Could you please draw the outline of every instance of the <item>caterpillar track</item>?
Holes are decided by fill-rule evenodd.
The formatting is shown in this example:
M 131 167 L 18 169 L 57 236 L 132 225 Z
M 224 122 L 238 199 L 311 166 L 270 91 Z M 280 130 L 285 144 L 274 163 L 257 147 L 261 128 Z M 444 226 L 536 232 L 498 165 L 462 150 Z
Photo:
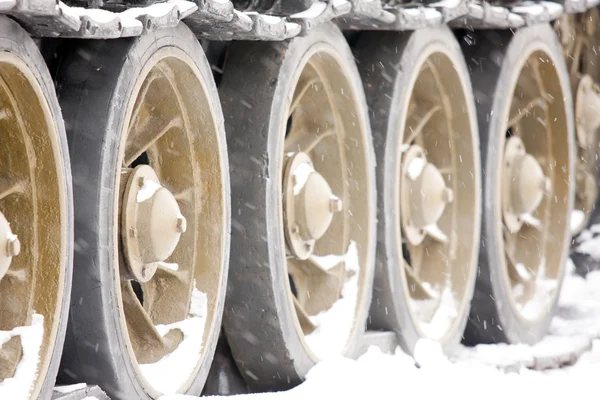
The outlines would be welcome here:
M 294 13 L 274 15 L 263 12 L 237 10 L 232 2 L 209 0 L 196 3 L 183 0 L 174 0 L 147 5 L 106 2 L 105 8 L 83 8 L 49 0 L 17 1 L 3 1 L 0 7 L 2 13 L 15 18 L 35 37 L 57 37 L 91 39 L 107 39 L 139 36 L 153 31 L 176 26 L 182 21 L 200 38 L 215 40 L 241 40 L 278 41 L 306 35 L 317 26 L 332 20 L 344 30 L 409 31 L 422 28 L 448 25 L 454 28 L 479 29 L 510 29 L 555 21 L 564 15 L 580 14 L 598 5 L 596 1 L 567 1 L 563 2 L 533 1 L 518 2 L 508 5 L 465 0 L 424 3 L 402 3 L 375 1 L 314 1 L 307 9 Z M 295 9 L 302 9 L 300 3 Z
M 281 390 L 298 385 L 318 361 L 334 356 L 359 357 L 371 339 L 385 348 L 398 345 L 410 355 L 421 338 L 439 341 L 447 355 L 473 345 L 503 342 L 537 344 L 545 335 L 555 310 L 572 238 L 597 218 L 600 109 L 599 1 L 470 1 L 407 2 L 392 0 L 166 0 L 0 0 L 0 399 L 76 398 L 76 393 L 53 392 L 55 384 L 88 383 L 78 392 L 119 399 L 157 399 L 166 393 L 213 394 L 215 375 L 207 379 L 219 343 L 214 370 L 225 364 L 250 392 Z M 531 356 L 531 368 L 574 361 L 589 345 L 589 341 L 564 355 Z

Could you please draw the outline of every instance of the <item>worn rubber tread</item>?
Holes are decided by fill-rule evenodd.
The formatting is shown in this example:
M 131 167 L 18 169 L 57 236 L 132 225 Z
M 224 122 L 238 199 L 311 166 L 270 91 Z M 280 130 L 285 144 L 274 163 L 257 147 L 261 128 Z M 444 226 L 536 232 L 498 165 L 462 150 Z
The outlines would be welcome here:
M 285 248 L 277 215 L 281 206 L 281 195 L 278 191 L 277 173 L 282 167 L 280 157 L 284 134 L 281 128 L 283 121 L 287 121 L 287 105 L 298 74 L 298 64 L 313 45 L 326 45 L 338 51 L 356 91 L 356 98 L 363 106 L 365 130 L 370 135 L 366 103 L 352 53 L 339 29 L 328 23 L 314 29 L 308 36 L 295 38 L 285 42 L 236 42 L 230 47 L 220 87 L 230 154 L 230 173 L 232 185 L 232 245 L 227 304 L 224 314 L 224 328 L 239 370 L 253 390 L 263 391 L 288 389 L 301 382 L 315 362 L 305 349 L 295 325 L 295 319 L 287 289 L 288 278 L 283 264 Z M 363 300 L 369 301 L 373 274 L 375 246 L 375 158 L 369 139 L 366 144 L 370 167 L 369 174 L 373 187 L 365 189 L 371 191 L 372 216 L 367 234 L 372 236 L 370 258 L 365 265 L 368 290 Z M 346 355 L 353 356 L 359 349 L 362 326 L 366 327 L 368 304 L 356 318 L 356 327 L 348 343 Z
M 461 40 L 473 83 L 480 133 L 482 164 L 484 171 L 483 188 L 484 202 L 478 276 L 469 319 L 465 332 L 464 343 L 469 344 L 508 342 L 513 343 L 535 343 L 545 335 L 556 307 L 558 295 L 554 296 L 551 306 L 543 319 L 525 324 L 520 322 L 508 301 L 499 258 L 504 256 L 503 250 L 487 244 L 495 240 L 495 225 L 499 218 L 494 215 L 493 199 L 495 182 L 492 181 L 494 174 L 485 172 L 495 170 L 499 151 L 494 141 L 503 123 L 492 110 L 500 110 L 500 104 L 513 94 L 508 92 L 511 69 L 530 42 L 540 41 L 548 45 L 563 88 L 565 106 L 567 110 L 571 155 L 570 159 L 572 175 L 570 181 L 574 183 L 575 142 L 573 108 L 569 80 L 560 45 L 552 28 L 547 23 L 535 26 L 526 27 L 516 31 L 489 31 L 463 32 L 458 35 L 468 36 L 468 40 Z M 563 243 L 556 244 L 568 248 L 571 239 L 569 234 L 564 236 Z M 572 189 L 567 200 L 572 208 L 574 197 L 574 190 Z M 562 276 L 557 289 L 558 294 L 563 281 Z M 566 250 L 564 263 L 569 254 Z
M 404 128 L 399 111 L 406 108 L 411 95 L 407 90 L 416 68 L 415 62 L 431 46 L 440 44 L 446 48 L 457 70 L 461 71 L 464 78 L 463 88 L 471 115 L 471 127 L 473 134 L 473 151 L 478 154 L 479 150 L 477 123 L 475 117 L 475 108 L 468 71 L 459 45 L 450 29 L 442 27 L 402 33 L 390 32 L 363 32 L 354 48 L 369 107 L 374 145 L 377 159 L 378 213 L 378 237 L 375 280 L 369 327 L 375 330 L 390 330 L 397 333 L 399 344 L 411 355 L 421 335 L 418 331 L 406 300 L 409 296 L 405 291 L 404 270 L 400 263 L 402 249 L 396 249 L 396 228 L 400 221 L 394 210 L 394 195 L 398 192 L 396 171 L 400 170 L 398 163 L 399 136 Z M 444 351 L 451 352 L 459 343 L 469 315 L 465 311 L 453 331 L 441 341 Z M 476 267 L 472 269 L 465 301 L 470 301 L 474 290 Z M 476 154 L 475 169 L 480 170 L 478 155 Z M 479 219 L 480 210 L 475 209 L 473 218 Z M 479 237 L 479 226 L 475 230 L 475 237 Z M 477 256 L 475 251 L 473 261 L 475 265 Z M 479 179 L 480 174 L 475 172 L 475 178 Z M 478 192 L 481 185 L 477 184 Z
M 62 367 L 62 377 L 65 382 L 83 382 L 99 385 L 113 399 L 150 399 L 136 376 L 127 348 L 128 340 L 119 319 L 119 302 L 115 292 L 115 271 L 112 264 L 116 244 L 112 241 L 114 205 L 115 168 L 124 118 L 124 111 L 133 93 L 135 83 L 142 69 L 156 51 L 167 46 L 176 47 L 194 61 L 202 74 L 214 111 L 221 144 L 225 149 L 225 135 L 217 92 L 210 68 L 199 42 L 185 25 L 181 24 L 177 27 L 158 31 L 138 38 L 109 41 L 71 41 L 59 52 L 61 61 L 56 79 L 60 101 L 64 111 L 72 162 L 75 202 L 76 243 L 74 280 L 71 315 Z M 196 395 L 201 393 L 215 351 L 224 301 L 222 295 L 217 301 L 215 326 L 208 342 L 200 368 L 186 393 Z M 225 273 L 220 291 L 224 293 L 227 277 Z M 227 155 L 222 156 L 222 166 L 226 171 Z M 226 189 L 225 201 L 229 201 L 229 193 Z

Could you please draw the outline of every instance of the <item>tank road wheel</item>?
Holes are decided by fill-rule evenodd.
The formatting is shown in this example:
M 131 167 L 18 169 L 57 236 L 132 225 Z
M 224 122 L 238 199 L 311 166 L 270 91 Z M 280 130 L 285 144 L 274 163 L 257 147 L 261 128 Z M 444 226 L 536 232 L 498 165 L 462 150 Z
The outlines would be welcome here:
M 281 43 L 233 43 L 220 88 L 230 149 L 232 185 L 232 268 L 224 325 L 235 358 L 242 373 L 251 386 L 268 390 L 288 387 L 298 382 L 319 359 L 341 354 L 352 356 L 365 328 L 371 294 L 375 245 L 375 196 L 374 161 L 366 104 L 360 80 L 350 49 L 340 31 L 332 25 L 326 24 L 304 37 Z
M 13 399 L 49 399 L 52 393 L 62 351 L 67 322 L 72 270 L 72 247 L 73 235 L 71 179 L 67 145 L 63 122 L 51 77 L 38 49 L 27 33 L 13 21 L 5 17 L 0 17 L 0 164 L 0 398 Z
M 484 206 L 480 268 L 468 326 L 465 334 L 467 342 L 536 342 L 546 333 L 560 289 L 571 236 L 569 223 L 574 201 L 575 159 L 572 102 L 568 76 L 558 41 L 550 26 L 534 26 L 511 32 L 488 32 L 474 36 L 470 32 L 466 41 L 475 45 L 464 45 L 467 60 L 471 60 L 471 70 L 482 142 L 482 165 L 486 173 L 484 179 Z
M 584 13 L 576 14 L 564 14 L 554 22 L 554 28 L 561 43 L 565 62 L 569 73 L 575 113 L 576 150 L 577 154 L 575 164 L 576 172 L 575 197 L 574 208 L 570 219 L 571 232 L 574 236 L 593 223 L 598 219 L 598 211 L 595 206 L 598 199 L 598 187 L 600 163 L 596 155 L 600 146 L 598 131 L 600 127 L 600 116 L 597 112 L 600 106 L 600 71 L 597 67 L 600 56 L 597 51 L 600 40 L 600 30 L 597 26 L 600 15 L 600 11 L 596 8 L 591 8 Z M 576 253 L 571 255 L 579 270 L 585 270 L 588 255 Z
M 402 347 L 411 354 L 419 338 L 437 339 L 447 350 L 459 343 L 466 323 L 474 287 L 479 238 L 481 201 L 479 145 L 476 117 L 469 76 L 459 45 L 449 29 L 426 29 L 404 34 L 392 33 L 365 33 L 355 47 L 370 110 L 376 110 L 372 123 L 377 160 L 378 206 L 379 232 L 374 296 L 371 308 L 371 326 L 376 329 L 391 329 L 398 333 Z
M 74 380 L 98 384 L 114 399 L 158 398 L 161 393 L 200 393 L 210 366 L 219 332 L 227 279 L 230 215 L 228 165 L 222 113 L 210 68 L 199 43 L 186 26 L 180 26 L 130 40 L 86 41 L 73 48 L 70 42 L 59 73 L 60 98 L 65 113 L 73 165 L 76 203 L 76 271 L 68 348 L 63 358 L 65 375 Z

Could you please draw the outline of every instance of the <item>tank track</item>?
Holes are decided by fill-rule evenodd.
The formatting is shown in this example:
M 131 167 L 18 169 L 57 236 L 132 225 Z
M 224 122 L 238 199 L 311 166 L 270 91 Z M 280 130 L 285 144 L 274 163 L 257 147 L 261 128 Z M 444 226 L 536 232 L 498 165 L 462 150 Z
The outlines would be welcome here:
M 427 4 L 394 5 L 386 4 L 379 0 L 341 0 L 317 1 L 304 11 L 284 17 L 269 15 L 253 11 L 240 11 L 235 9 L 233 2 L 226 0 L 198 0 L 194 2 L 183 0 L 171 0 L 140 7 L 133 7 L 121 12 L 115 12 L 104 9 L 74 7 L 57 0 L 0 0 L 0 13 L 9 15 L 17 20 L 35 37 L 56 37 L 90 39 L 106 39 L 138 36 L 161 29 L 175 26 L 181 21 L 187 24 L 199 38 L 218 40 L 240 40 L 279 41 L 306 34 L 318 25 L 333 20 L 344 30 L 379 30 L 402 31 L 447 24 L 455 28 L 480 29 L 508 29 L 552 21 L 564 14 L 581 13 L 599 4 L 600 0 L 567 0 L 562 3 L 547 1 L 529 1 L 517 2 L 510 5 L 495 5 L 477 0 L 444 0 Z

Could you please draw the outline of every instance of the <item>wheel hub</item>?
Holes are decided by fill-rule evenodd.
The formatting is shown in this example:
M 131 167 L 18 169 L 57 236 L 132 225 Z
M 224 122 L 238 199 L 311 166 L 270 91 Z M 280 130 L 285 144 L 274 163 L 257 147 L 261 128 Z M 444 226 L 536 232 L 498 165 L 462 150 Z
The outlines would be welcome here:
M 532 155 L 528 154 L 522 141 L 517 137 L 512 136 L 507 142 L 505 151 L 504 176 L 504 216 L 505 222 L 511 232 L 516 232 L 521 228 L 523 221 L 523 216 L 531 213 L 535 211 L 541 203 L 545 192 L 549 192 L 551 188 L 551 182 L 549 178 L 545 176 L 543 171 L 537 160 Z
M 284 207 L 285 217 L 285 229 L 290 250 L 299 259 L 304 260 L 309 258 L 313 251 L 315 242 L 324 235 L 331 223 L 334 213 L 342 211 L 343 206 L 342 201 L 334 195 L 326 179 L 316 171 L 310 158 L 306 153 L 301 152 L 296 154 L 289 160 L 285 173 L 284 183 L 285 201 Z
M 9 223 L 1 211 L 0 213 L 0 279 L 2 279 L 8 270 L 10 266 L 13 257 L 18 255 L 21 250 L 21 245 L 19 240 L 16 235 L 12 233 Z
M 428 162 L 423 149 L 417 145 L 413 145 L 407 151 L 403 163 L 401 207 L 405 236 L 412 245 L 417 245 L 422 242 L 426 234 L 426 227 L 436 224 L 444 212 L 446 205 L 453 201 L 453 191 L 445 185 L 445 180 L 441 173 L 435 165 Z
M 185 218 L 181 213 L 177 201 L 171 192 L 160 185 L 159 179 L 153 169 L 147 165 L 140 165 L 131 172 L 126 184 L 122 220 L 122 236 L 124 244 L 124 253 L 130 277 L 140 282 L 146 282 L 150 280 L 156 271 L 158 262 L 162 262 L 171 256 L 178 244 L 181 234 L 185 232 L 187 223 Z

